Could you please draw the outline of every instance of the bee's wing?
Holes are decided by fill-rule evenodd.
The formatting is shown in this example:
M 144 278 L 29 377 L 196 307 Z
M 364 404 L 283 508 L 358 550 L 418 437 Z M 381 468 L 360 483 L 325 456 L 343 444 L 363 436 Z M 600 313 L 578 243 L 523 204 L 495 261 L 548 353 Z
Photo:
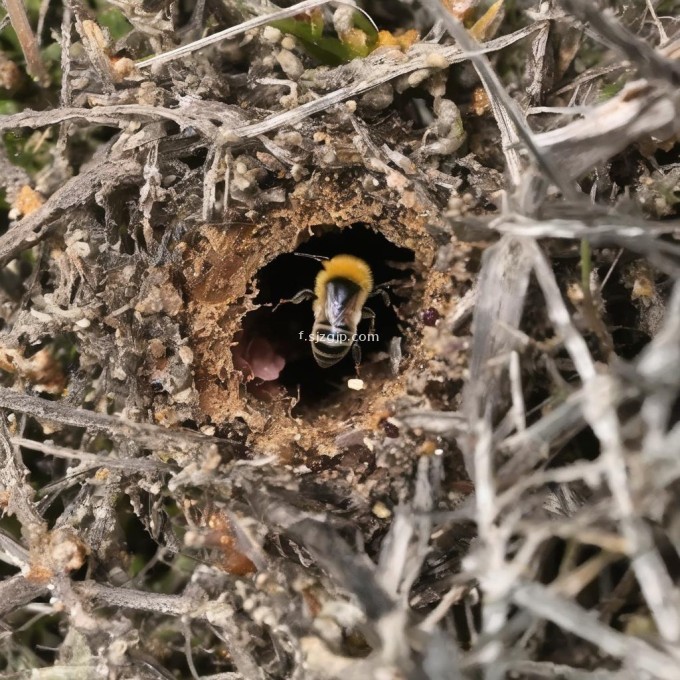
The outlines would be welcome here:
M 343 279 L 329 281 L 326 290 L 326 300 L 325 311 L 327 320 L 333 327 L 342 326 L 351 326 L 351 320 L 361 312 L 360 289 L 354 284 Z

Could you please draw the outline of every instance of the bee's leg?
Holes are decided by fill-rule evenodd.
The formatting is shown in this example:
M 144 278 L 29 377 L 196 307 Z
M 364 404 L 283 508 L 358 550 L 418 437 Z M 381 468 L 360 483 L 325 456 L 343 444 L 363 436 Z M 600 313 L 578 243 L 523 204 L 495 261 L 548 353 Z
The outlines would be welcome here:
M 304 289 L 300 291 L 290 299 L 280 300 L 274 307 L 271 311 L 275 311 L 280 305 L 287 303 L 298 304 L 308 300 L 314 299 L 316 297 L 314 292 L 310 289 Z
M 374 297 L 380 295 L 384 303 L 388 307 L 392 307 L 392 303 L 388 293 L 387 288 L 389 284 L 382 284 L 378 286 L 370 293 L 369 297 Z
M 280 302 L 290 302 L 294 304 L 298 304 L 304 301 L 309 300 L 315 298 L 315 294 L 313 290 L 308 289 L 301 290 L 289 300 L 283 300 Z
M 361 362 L 361 349 L 358 342 L 354 341 L 351 347 L 352 356 L 355 366 L 355 370 L 358 377 L 359 374 L 359 370 Z
M 367 307 L 363 307 L 361 317 L 363 319 L 369 319 L 369 334 L 373 334 L 375 330 L 375 322 L 376 316 L 374 310 Z

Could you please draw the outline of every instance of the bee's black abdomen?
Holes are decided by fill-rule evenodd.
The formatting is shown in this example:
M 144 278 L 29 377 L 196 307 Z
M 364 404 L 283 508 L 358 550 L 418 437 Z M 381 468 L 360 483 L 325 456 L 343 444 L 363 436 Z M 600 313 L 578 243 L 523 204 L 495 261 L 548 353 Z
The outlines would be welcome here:
M 337 363 L 347 354 L 351 347 L 353 341 L 352 334 L 347 327 L 333 327 L 327 324 L 321 323 L 316 323 L 313 329 L 312 348 L 313 355 L 318 365 L 323 368 L 327 368 Z
M 322 368 L 328 368 L 339 362 L 348 352 L 351 346 L 339 347 L 334 348 L 330 351 L 326 346 L 320 345 L 315 345 L 313 348 L 313 355 L 318 365 Z

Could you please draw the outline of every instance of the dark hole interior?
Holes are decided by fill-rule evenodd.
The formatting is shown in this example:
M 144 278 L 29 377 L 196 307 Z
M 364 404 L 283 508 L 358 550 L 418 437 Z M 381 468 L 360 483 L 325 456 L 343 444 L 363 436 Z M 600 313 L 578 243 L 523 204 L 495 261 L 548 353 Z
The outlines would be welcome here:
M 338 363 L 328 368 L 319 368 L 312 354 L 312 349 L 307 337 L 311 331 L 314 319 L 311 299 L 298 304 L 284 303 L 274 311 L 272 306 L 263 306 L 245 315 L 240 340 L 234 354 L 263 341 L 286 363 L 274 384 L 283 387 L 290 396 L 301 396 L 295 409 L 316 408 L 341 389 L 346 389 L 346 379 L 357 376 L 351 351 Z M 391 305 L 387 305 L 380 295 L 371 296 L 365 305 L 375 312 L 375 329 L 378 339 L 359 341 L 362 356 L 361 367 L 379 360 L 385 376 L 389 375 L 389 362 L 386 357 L 391 338 L 403 335 L 404 327 L 395 310 L 404 299 L 399 294 L 400 285 L 411 280 L 414 271 L 409 267 L 395 268 L 388 263 L 414 263 L 414 251 L 396 246 L 380 234 L 363 225 L 356 225 L 345 229 L 321 230 L 298 247 L 296 252 L 331 257 L 341 254 L 350 254 L 362 258 L 371 267 L 375 286 L 393 281 L 387 290 Z M 313 289 L 316 276 L 322 267 L 321 262 L 285 252 L 260 270 L 255 281 L 259 292 L 254 302 L 263 305 L 273 305 L 293 297 L 302 289 Z M 258 394 L 275 382 L 255 378 L 247 384 L 252 393 Z M 368 335 L 370 324 L 368 320 L 362 320 L 356 332 Z

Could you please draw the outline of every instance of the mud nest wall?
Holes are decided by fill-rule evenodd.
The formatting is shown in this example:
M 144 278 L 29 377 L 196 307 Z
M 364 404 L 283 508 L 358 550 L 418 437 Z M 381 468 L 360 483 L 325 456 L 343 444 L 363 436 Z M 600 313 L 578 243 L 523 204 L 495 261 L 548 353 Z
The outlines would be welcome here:
M 339 451 L 335 439 L 346 430 L 373 430 L 390 411 L 395 400 L 406 393 L 405 377 L 415 365 L 425 366 L 432 356 L 423 343 L 423 313 L 451 294 L 451 278 L 433 270 L 436 244 L 426 228 L 430 211 L 385 203 L 364 189 L 357 176 L 346 178 L 334 173 L 301 184 L 292 195 L 290 204 L 257 216 L 252 224 L 208 225 L 193 236 L 185 254 L 186 289 L 188 300 L 186 319 L 195 353 L 197 382 L 201 410 L 217 426 L 242 417 L 259 446 L 289 458 L 294 450 L 330 454 Z M 319 266 L 291 255 L 295 250 L 329 256 L 345 252 L 363 257 L 372 267 L 377 284 L 392 282 L 390 308 L 379 298 L 373 307 L 382 307 L 376 323 L 376 334 L 384 336 L 375 348 L 366 345 L 360 373 L 366 388 L 356 392 L 346 386 L 354 371 L 350 356 L 335 369 L 320 369 L 311 360 L 311 348 L 296 343 L 300 329 L 309 334 L 313 319 L 310 302 L 295 310 L 277 309 L 284 322 L 277 322 L 266 307 L 293 296 L 299 288 L 312 286 Z M 245 346 L 261 338 L 278 347 L 285 360 L 300 365 L 278 379 L 265 381 L 248 374 L 248 369 L 234 365 L 234 352 L 242 359 Z M 400 343 L 402 360 L 398 368 L 390 365 L 389 342 L 393 338 Z M 277 263 L 286 253 L 292 256 Z

